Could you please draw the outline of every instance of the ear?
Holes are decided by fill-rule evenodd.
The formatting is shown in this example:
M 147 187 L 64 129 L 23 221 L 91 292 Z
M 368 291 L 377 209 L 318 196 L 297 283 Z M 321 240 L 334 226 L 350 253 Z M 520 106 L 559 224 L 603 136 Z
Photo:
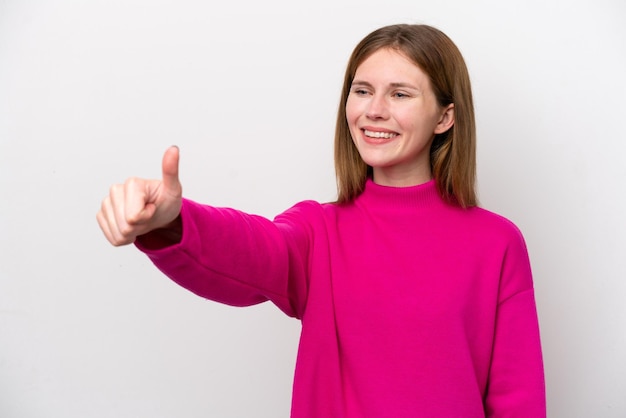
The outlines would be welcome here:
M 443 109 L 440 119 L 437 125 L 436 125 L 434 133 L 439 134 L 443 133 L 450 129 L 454 124 L 455 119 L 454 104 L 455 103 L 451 103 Z

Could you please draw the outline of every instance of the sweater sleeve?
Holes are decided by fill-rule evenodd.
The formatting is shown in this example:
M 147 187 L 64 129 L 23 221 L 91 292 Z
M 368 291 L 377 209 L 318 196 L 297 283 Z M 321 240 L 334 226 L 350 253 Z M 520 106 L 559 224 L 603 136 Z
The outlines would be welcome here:
M 306 262 L 308 255 L 308 230 L 298 216 L 281 216 L 281 221 L 271 221 L 263 217 L 244 213 L 237 210 L 203 205 L 184 199 L 181 211 L 183 232 L 181 243 L 158 249 L 145 248 L 138 239 L 136 246 L 149 257 L 156 267 L 178 284 L 202 297 L 233 306 L 248 306 L 270 300 L 289 316 L 301 317 L 307 290 Z M 297 206 L 291 210 L 297 212 Z
M 539 329 L 530 265 L 527 250 L 521 233 L 516 229 L 516 235 L 509 245 L 502 267 L 499 302 L 497 309 L 494 341 L 488 388 L 485 402 L 486 418 L 546 418 L 545 386 Z

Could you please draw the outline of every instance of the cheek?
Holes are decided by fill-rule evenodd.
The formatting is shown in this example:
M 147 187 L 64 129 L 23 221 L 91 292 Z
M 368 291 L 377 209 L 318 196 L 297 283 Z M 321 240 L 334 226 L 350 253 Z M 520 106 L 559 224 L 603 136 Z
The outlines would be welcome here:
M 362 104 L 357 100 L 355 100 L 350 96 L 346 102 L 346 107 L 345 111 L 348 124 L 351 128 L 355 125 L 359 118 L 362 113 L 362 108 L 361 110 Z
M 346 103 L 345 113 L 346 115 L 346 121 L 350 127 L 354 120 L 354 106 L 349 99 Z
M 354 108 L 353 104 L 350 99 L 351 98 L 348 98 L 345 105 L 345 118 L 347 126 L 349 130 L 351 139 L 354 140 L 354 121 L 355 123 L 354 116 Z
M 415 133 L 420 132 L 430 132 L 434 126 L 432 117 L 421 114 L 420 111 L 423 112 L 423 110 L 417 109 L 408 109 L 405 111 L 394 114 L 396 121 L 402 128 L 404 130 L 410 131 Z

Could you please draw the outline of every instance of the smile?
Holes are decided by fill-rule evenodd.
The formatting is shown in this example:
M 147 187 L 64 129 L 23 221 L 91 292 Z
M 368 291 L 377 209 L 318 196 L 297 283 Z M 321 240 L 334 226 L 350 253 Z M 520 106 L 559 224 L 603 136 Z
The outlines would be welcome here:
M 397 133 L 389 132 L 372 131 L 368 130 L 363 130 L 365 136 L 372 138 L 379 138 L 390 139 L 395 137 L 398 135 Z

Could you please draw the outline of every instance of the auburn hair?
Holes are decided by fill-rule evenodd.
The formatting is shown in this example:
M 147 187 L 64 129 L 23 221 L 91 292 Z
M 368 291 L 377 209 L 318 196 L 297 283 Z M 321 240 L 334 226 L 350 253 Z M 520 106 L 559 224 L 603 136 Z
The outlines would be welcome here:
M 363 191 L 367 178 L 372 176 L 372 168 L 363 161 L 352 139 L 346 119 L 346 103 L 356 71 L 360 64 L 375 52 L 383 48 L 391 48 L 403 54 L 419 67 L 428 77 L 438 103 L 442 107 L 454 103 L 454 125 L 444 133 L 435 135 L 430 151 L 431 170 L 441 197 L 447 201 L 465 208 L 478 205 L 475 189 L 476 177 L 476 133 L 473 101 L 469 74 L 464 60 L 459 50 L 449 37 L 436 28 L 426 25 L 397 24 L 380 28 L 367 35 L 354 49 L 347 65 L 337 117 L 335 135 L 335 165 L 338 193 L 337 203 L 345 203 L 353 200 Z

